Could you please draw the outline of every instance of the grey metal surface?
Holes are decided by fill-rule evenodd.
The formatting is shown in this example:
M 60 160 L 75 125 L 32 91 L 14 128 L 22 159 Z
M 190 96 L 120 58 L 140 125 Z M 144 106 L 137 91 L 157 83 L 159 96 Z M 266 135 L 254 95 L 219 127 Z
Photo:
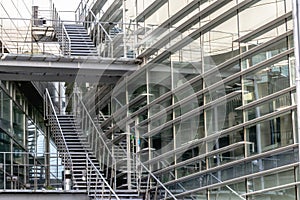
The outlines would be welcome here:
M 63 57 L 40 55 L 33 56 L 33 55 L 2 54 L 0 62 L 0 79 L 3 80 L 35 81 L 72 81 L 83 82 L 87 80 L 90 82 L 115 83 L 122 76 L 126 73 L 129 72 L 135 71 L 138 67 L 134 59 L 107 59 L 96 57 L 90 57 L 86 58 L 80 57 Z
M 13 192 L 1 193 L 0 198 L 0 200 L 42 200 L 40 199 L 47 200 L 56 200 L 60 199 L 69 200 L 89 200 L 89 197 L 85 194 L 87 193 L 81 193 L 74 191 L 67 193 L 60 191 L 50 191 L 44 190 L 46 191 L 38 191 L 33 193 L 29 192 Z

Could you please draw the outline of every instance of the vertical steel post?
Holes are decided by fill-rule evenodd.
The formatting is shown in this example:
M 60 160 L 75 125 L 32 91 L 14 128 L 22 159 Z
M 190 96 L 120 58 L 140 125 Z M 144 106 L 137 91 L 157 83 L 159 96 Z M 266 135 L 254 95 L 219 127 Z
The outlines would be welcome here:
M 300 44 L 299 42 L 300 38 L 298 37 L 300 37 L 299 32 L 300 34 L 299 25 L 299 15 L 300 5 L 299 0 L 293 0 L 293 11 L 294 31 L 294 48 L 295 60 L 295 64 L 296 84 L 296 89 L 297 101 L 296 99 L 297 105 L 297 123 L 298 149 L 298 161 L 300 166 L 300 142 L 299 143 L 300 139 L 300 57 L 299 59 L 300 53 L 299 48 Z

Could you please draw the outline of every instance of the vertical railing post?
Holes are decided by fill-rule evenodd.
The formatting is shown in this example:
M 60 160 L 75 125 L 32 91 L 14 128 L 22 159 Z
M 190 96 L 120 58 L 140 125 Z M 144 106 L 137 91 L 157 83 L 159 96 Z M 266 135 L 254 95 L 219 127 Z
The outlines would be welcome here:
M 4 51 L 4 44 L 3 40 L 4 42 L 3 37 L 3 19 L 1 19 L 1 25 L 0 23 L 1 29 L 1 52 L 3 55 Z
M 300 24 L 299 26 L 300 18 L 300 4 L 298 0 L 293 0 L 293 11 L 294 31 L 294 43 L 295 49 L 294 47 L 295 63 L 296 83 L 296 92 L 297 96 L 296 100 L 297 106 L 297 124 L 298 148 L 298 160 L 299 164 L 298 169 L 298 173 L 300 170 L 300 54 Z
M 4 163 L 3 169 L 4 173 L 4 190 L 6 190 L 6 183 L 7 179 L 6 174 L 6 153 L 3 153 L 3 157 L 4 161 L 3 163 Z
M 64 37 L 65 39 L 64 33 L 63 26 L 62 22 L 59 22 L 60 27 L 61 31 L 61 35 L 62 45 L 61 44 L 62 48 L 62 54 L 65 54 L 65 41 Z
M 126 0 L 123 0 L 123 18 L 122 23 L 123 21 L 123 28 L 122 26 L 123 30 L 123 46 L 124 50 L 123 48 L 124 53 L 122 54 L 124 54 L 124 58 L 127 58 L 127 54 L 126 51 L 127 53 L 126 40 L 126 20 L 125 22 L 126 16 Z

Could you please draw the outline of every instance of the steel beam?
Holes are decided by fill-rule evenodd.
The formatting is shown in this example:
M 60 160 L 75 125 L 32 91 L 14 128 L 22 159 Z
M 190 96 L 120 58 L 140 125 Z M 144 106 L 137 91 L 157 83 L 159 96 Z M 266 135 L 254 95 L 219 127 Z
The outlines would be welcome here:
M 129 60 L 119 60 L 83 59 L 73 59 L 67 58 L 58 60 L 54 57 L 16 55 L 8 55 L 10 54 L 1 56 L 0 65 L 0 79 L 3 80 L 30 81 L 63 81 L 70 82 L 74 81 L 78 82 L 91 82 L 114 83 L 126 73 L 130 73 L 137 70 L 138 65 Z

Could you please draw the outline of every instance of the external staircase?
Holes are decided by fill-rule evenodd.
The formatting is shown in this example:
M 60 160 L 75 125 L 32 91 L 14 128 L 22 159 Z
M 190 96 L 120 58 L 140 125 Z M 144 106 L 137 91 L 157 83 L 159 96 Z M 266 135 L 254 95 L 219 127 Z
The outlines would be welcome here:
M 95 46 L 83 25 L 79 24 L 66 24 L 61 22 L 60 27 L 55 29 L 56 31 L 57 38 L 59 43 L 62 48 L 62 53 L 67 56 L 98 56 L 98 54 L 97 50 Z
M 55 142 L 59 152 L 62 152 L 61 155 L 65 168 L 71 170 L 72 178 L 72 190 L 86 192 L 90 197 L 90 199 L 111 199 L 128 200 L 126 199 L 139 200 L 143 198 L 135 191 L 114 189 L 114 195 L 106 183 L 108 183 L 110 174 L 101 168 L 97 159 L 92 150 L 92 145 L 88 142 L 88 138 L 84 136 L 83 131 L 76 121 L 76 117 L 73 115 L 48 115 L 47 118 L 51 132 L 51 136 Z

